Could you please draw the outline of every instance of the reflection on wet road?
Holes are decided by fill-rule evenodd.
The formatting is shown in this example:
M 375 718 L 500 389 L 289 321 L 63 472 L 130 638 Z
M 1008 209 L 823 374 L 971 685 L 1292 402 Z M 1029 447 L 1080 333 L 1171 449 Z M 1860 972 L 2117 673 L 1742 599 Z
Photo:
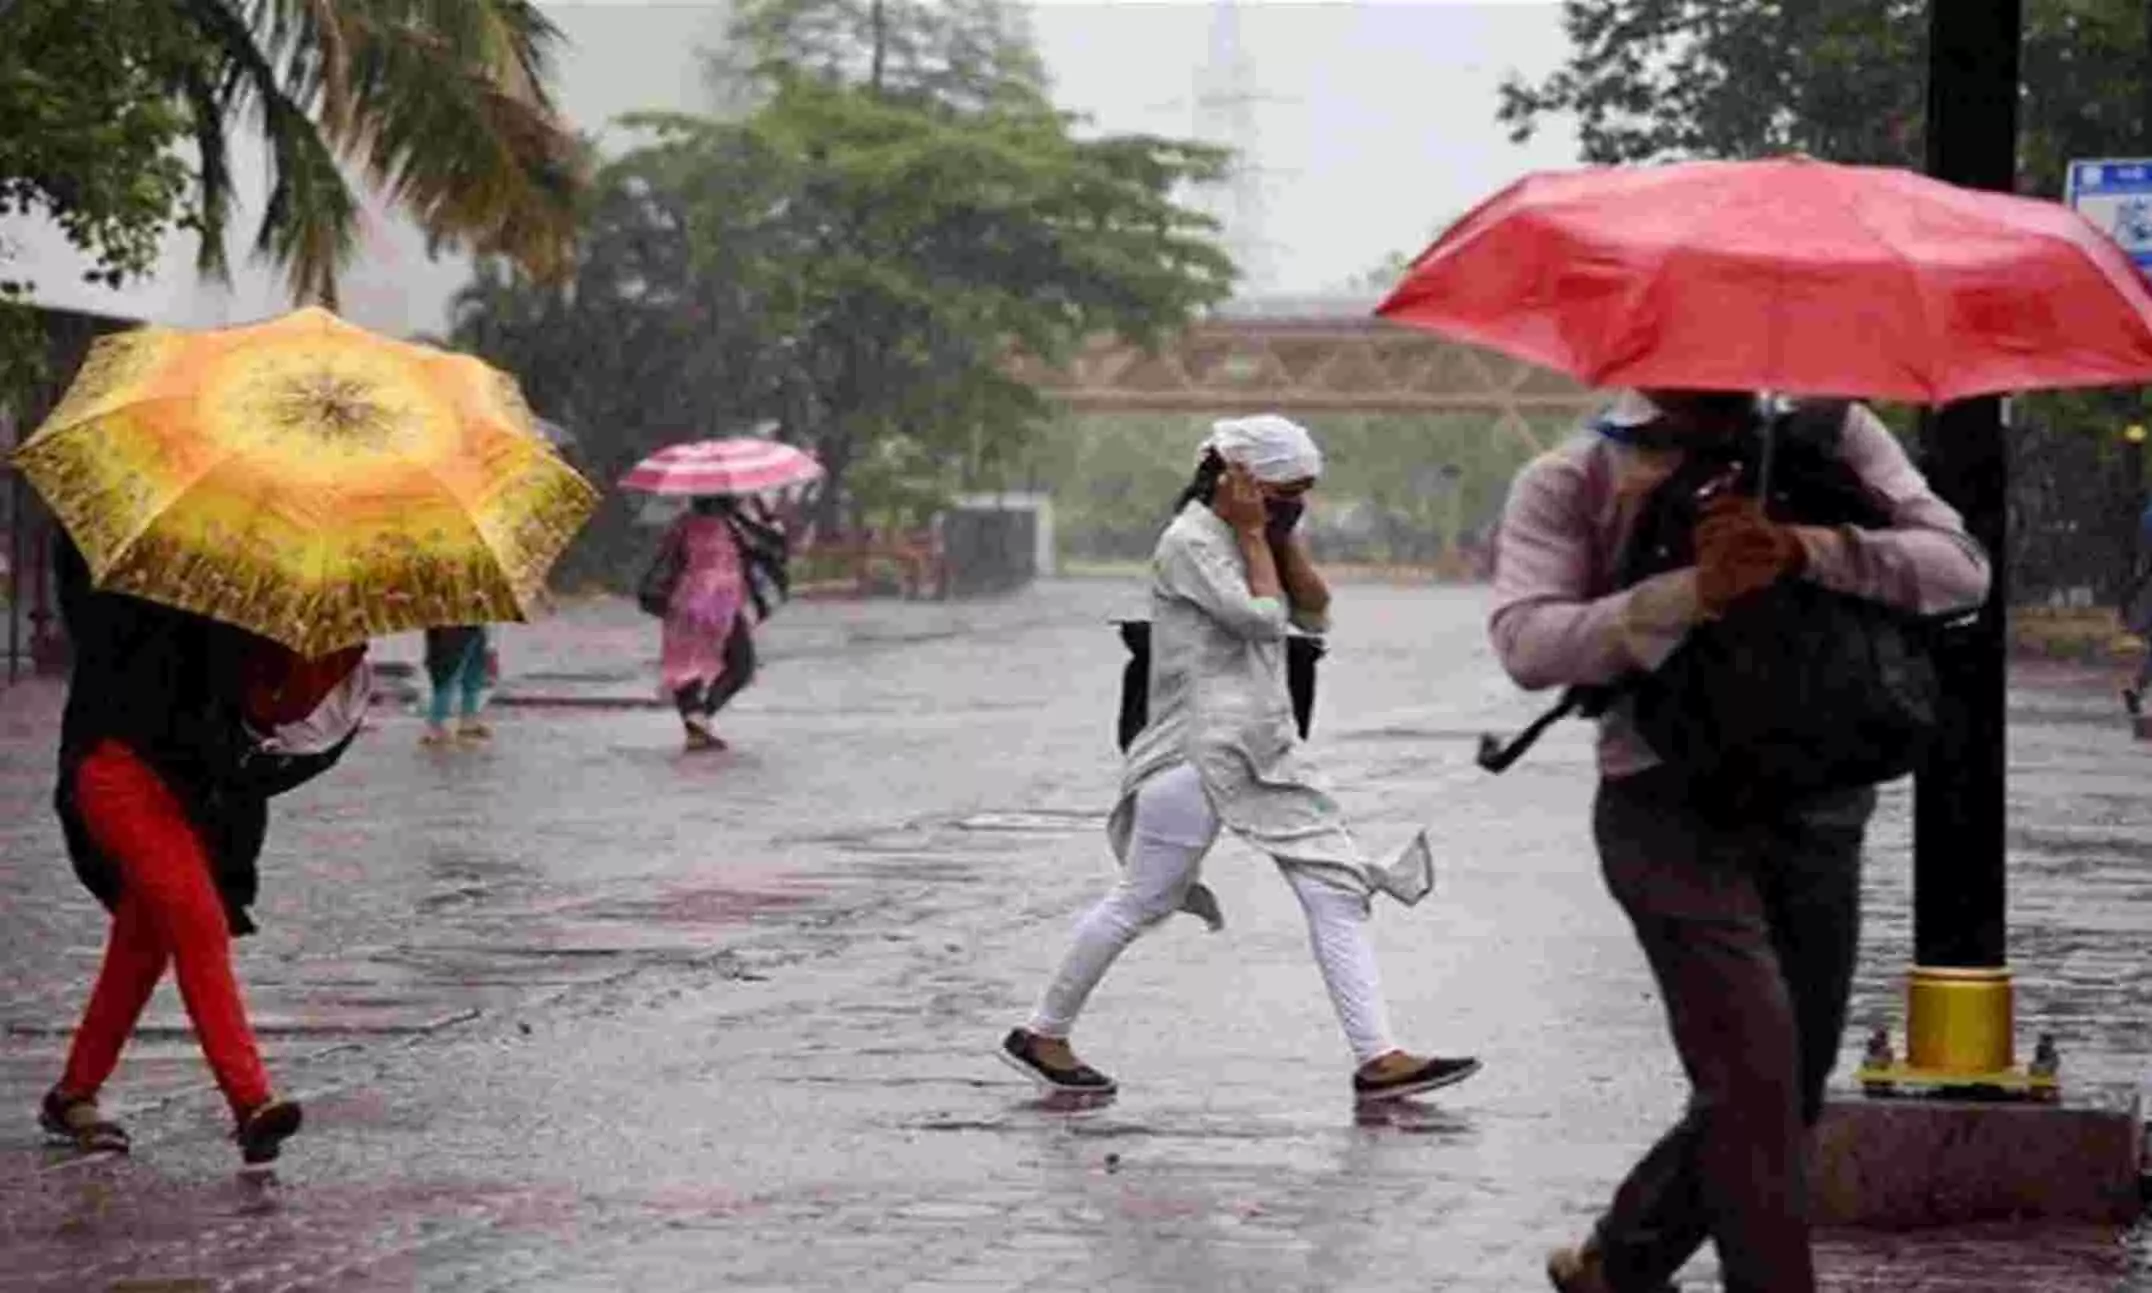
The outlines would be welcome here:
M 1518 1289 L 1535 1287 L 1541 1250 L 1580 1233 L 1608 1186 L 1678 1104 L 1680 1086 L 1641 958 L 1599 883 L 1585 832 L 1590 749 L 1578 727 L 1499 780 L 1472 767 L 1472 737 L 1530 714 L 1486 657 L 1478 592 L 1348 588 L 1318 707 L 1317 748 L 1371 846 L 1431 823 L 1442 852 L 1437 900 L 1375 925 L 1396 1019 L 1409 1044 L 1480 1053 L 1487 1072 L 1441 1098 L 1358 1118 L 1346 1091 L 1349 1062 L 1307 955 L 1298 907 L 1270 868 L 1230 846 L 1208 864 L 1230 921 L 1222 935 L 1176 918 L 1134 950 L 1097 996 L 1081 1045 L 1125 1084 L 1115 1100 L 1071 1107 L 1042 1100 L 990 1055 L 1051 968 L 1072 918 L 1111 876 L 1100 828 L 1117 776 L 1110 745 L 1121 654 L 1107 621 L 1136 607 L 1129 587 L 1068 583 L 989 605 L 794 606 L 772 624 L 766 675 L 724 725 L 733 752 L 686 759 L 664 712 L 562 706 L 503 709 L 492 748 L 421 753 L 414 720 L 388 709 L 344 769 L 281 804 L 265 868 L 264 931 L 241 955 L 274 1072 L 310 1105 L 310 1125 L 267 1191 L 235 1186 L 205 1077 L 168 988 L 113 1091 L 143 1147 L 133 1162 L 63 1163 L 43 1156 L 20 1118 L 51 1075 L 95 960 L 103 922 L 68 876 L 47 806 L 57 694 L 28 687 L 0 697 L 0 919 L 9 974 L 0 981 L 0 1289 L 158 1287 L 333 1289 Z M 2152 748 L 2131 743 L 2103 690 L 2030 685 L 2015 697 L 2012 934 L 2024 1028 L 2056 1031 L 2071 1082 L 2109 1099 L 2137 1090 L 2152 1019 L 2145 941 L 2152 926 Z M 2143 1251 L 2096 1234 L 1999 1232 L 1831 1242 L 1826 1263 L 1838 1289 L 2152 1289 Z M 631 610 L 596 607 L 506 639 L 510 686 L 575 700 L 646 699 L 652 632 Z M 1873 839 L 1858 1021 L 1895 1017 L 1907 935 L 1906 797 L 1893 793 Z

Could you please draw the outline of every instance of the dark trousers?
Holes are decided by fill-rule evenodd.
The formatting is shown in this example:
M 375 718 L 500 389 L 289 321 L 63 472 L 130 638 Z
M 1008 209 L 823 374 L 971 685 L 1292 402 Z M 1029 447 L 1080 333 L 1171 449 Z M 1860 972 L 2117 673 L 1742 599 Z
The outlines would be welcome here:
M 722 674 L 713 682 L 691 684 L 677 690 L 674 695 L 676 707 L 682 718 L 712 717 L 752 682 L 757 670 L 757 654 L 747 616 L 744 612 L 736 617 L 724 645 Z
M 1861 845 L 1877 796 L 1868 788 L 1744 813 L 1737 818 L 1701 807 L 1671 774 L 1657 770 L 1601 784 L 1593 824 L 1607 884 L 1631 920 L 1659 987 L 1692 1093 L 1687 1114 L 1631 1169 L 1594 1235 L 1611 1285 L 1621 1293 L 1661 1288 L 1708 1238 L 1716 1243 L 1728 1293 L 1811 1293 L 1815 1287 L 1807 1215 L 1808 1148 L 1842 1035 L 1857 951 Z

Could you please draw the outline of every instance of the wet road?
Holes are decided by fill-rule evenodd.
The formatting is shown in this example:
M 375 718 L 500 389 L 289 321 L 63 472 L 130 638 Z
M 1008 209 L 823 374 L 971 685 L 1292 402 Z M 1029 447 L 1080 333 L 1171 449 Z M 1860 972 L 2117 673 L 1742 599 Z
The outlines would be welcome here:
M 63 1164 L 37 1151 L 24 1121 L 0 1120 L 0 1289 L 162 1287 L 275 1289 L 1004 1288 L 1522 1289 L 1536 1287 L 1541 1249 L 1580 1230 L 1609 1184 L 1679 1102 L 1679 1084 L 1641 959 L 1599 884 L 1584 831 L 1589 752 L 1584 729 L 1562 732 L 1507 777 L 1490 781 L 1469 762 L 1475 733 L 1530 713 L 1485 656 L 1477 592 L 1351 588 L 1320 701 L 1318 744 L 1364 837 L 1380 848 L 1427 820 L 1444 846 L 1440 897 L 1412 914 L 1385 909 L 1376 930 L 1400 1030 L 1417 1045 L 1481 1053 L 1486 1074 L 1388 1125 L 1356 1125 L 1344 1088 L 1349 1065 L 1306 952 L 1297 907 L 1266 864 L 1230 845 L 1210 865 L 1231 925 L 1218 937 L 1180 919 L 1137 947 L 1102 990 L 1079 1041 L 1125 1088 L 1101 1110 L 1046 1110 L 987 1053 L 1051 968 L 1071 918 L 1109 874 L 1098 826 L 1116 779 L 1109 741 L 1121 653 L 1104 621 L 1141 605 L 1131 587 L 1080 582 L 986 605 L 822 604 L 791 608 L 770 628 L 768 672 L 725 725 L 734 752 L 686 760 L 663 713 L 503 706 L 492 749 L 421 753 L 414 720 L 390 711 L 340 771 L 284 802 L 265 866 L 264 934 L 245 945 L 242 968 L 279 1081 L 309 1102 L 310 1125 L 268 1192 L 241 1189 L 170 988 L 111 1094 L 142 1147 L 130 1164 Z M 2145 1070 L 2152 748 L 2129 743 L 2106 695 L 2056 677 L 2016 696 L 2012 921 L 2023 1020 L 2061 1035 L 2068 1078 L 2111 1100 L 2133 1093 Z M 55 1067 L 103 926 L 66 874 L 47 808 L 54 693 L 27 688 L 0 697 L 0 1109 L 27 1109 Z M 1831 1241 L 1834 1288 L 2152 1289 L 2144 1250 L 2096 1233 L 1997 1232 Z M 645 698 L 653 634 L 627 609 L 590 606 L 504 642 L 510 693 Z M 1905 796 L 1895 794 L 1878 825 L 1869 874 L 1868 946 L 1856 1019 L 1893 1018 L 1906 937 Z

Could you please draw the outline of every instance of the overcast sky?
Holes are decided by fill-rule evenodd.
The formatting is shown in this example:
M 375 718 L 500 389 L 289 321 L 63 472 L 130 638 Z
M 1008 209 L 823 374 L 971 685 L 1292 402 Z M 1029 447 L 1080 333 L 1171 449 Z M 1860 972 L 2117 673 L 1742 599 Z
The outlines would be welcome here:
M 1101 129 L 1196 135 L 1249 144 L 1256 201 L 1224 210 L 1251 213 L 1232 230 L 1262 289 L 1298 293 L 1336 289 L 1396 252 L 1417 251 L 1439 224 L 1526 171 L 1571 164 L 1574 138 L 1562 124 L 1525 146 L 1511 145 L 1495 122 L 1496 88 L 1507 72 L 1541 73 L 1559 63 L 1564 49 L 1556 5 L 1535 0 L 1299 0 L 1240 0 L 1233 10 L 1247 123 L 1243 141 L 1216 105 L 1234 84 L 1229 71 L 1213 72 L 1225 5 L 1147 0 L 1033 0 L 1033 30 L 1062 106 L 1091 115 Z M 699 53 L 723 35 L 724 0 L 568 0 L 544 5 L 569 39 L 559 61 L 559 99 L 570 118 L 588 130 L 636 108 L 705 108 Z M 272 314 L 283 305 L 277 281 L 259 269 L 243 272 L 229 293 L 207 288 L 193 278 L 189 243 L 176 238 L 158 281 L 116 295 L 72 284 L 75 267 L 56 238 L 0 222 L 21 241 L 44 296 L 53 303 L 203 326 Z M 366 257 L 347 278 L 345 311 L 364 324 L 392 331 L 439 329 L 447 297 L 465 277 L 460 263 L 428 264 L 421 242 L 398 220 L 376 215 Z M 241 155 L 240 172 L 258 194 L 259 154 Z
M 1222 122 L 1202 120 L 1194 104 L 1208 91 L 1221 98 L 1231 84 L 1229 73 L 1211 73 L 1215 31 L 1237 26 L 1250 132 L 1245 144 L 1260 181 L 1260 233 L 1266 246 L 1253 267 L 1279 291 L 1315 291 L 1343 284 L 1397 251 L 1416 252 L 1439 225 L 1528 170 L 1569 165 L 1576 152 L 1566 123 L 1524 146 L 1512 145 L 1494 120 L 1498 86 L 1507 72 L 1540 73 L 1558 64 L 1565 48 L 1555 4 L 1384 0 L 1340 3 L 1088 3 L 1042 0 L 1033 6 L 1034 31 L 1064 105 L 1093 114 L 1104 128 L 1220 135 Z

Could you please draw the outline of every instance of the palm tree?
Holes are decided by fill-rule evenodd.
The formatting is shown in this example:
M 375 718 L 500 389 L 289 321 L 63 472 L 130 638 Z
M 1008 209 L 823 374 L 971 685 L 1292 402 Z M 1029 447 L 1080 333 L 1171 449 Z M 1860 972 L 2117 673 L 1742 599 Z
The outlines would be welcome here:
M 549 54 L 561 35 L 531 0 L 174 0 L 197 39 L 198 56 L 183 60 L 173 81 L 187 109 L 199 158 L 200 268 L 220 277 L 228 273 L 223 237 L 234 198 L 227 140 L 235 126 L 257 128 L 270 153 L 271 185 L 255 248 L 285 266 L 295 298 L 335 306 L 338 272 L 357 244 L 359 207 L 349 171 L 394 199 L 439 247 L 456 246 L 513 260 L 541 279 L 560 273 L 572 252 L 584 170 L 579 142 L 556 115 L 547 86 Z

